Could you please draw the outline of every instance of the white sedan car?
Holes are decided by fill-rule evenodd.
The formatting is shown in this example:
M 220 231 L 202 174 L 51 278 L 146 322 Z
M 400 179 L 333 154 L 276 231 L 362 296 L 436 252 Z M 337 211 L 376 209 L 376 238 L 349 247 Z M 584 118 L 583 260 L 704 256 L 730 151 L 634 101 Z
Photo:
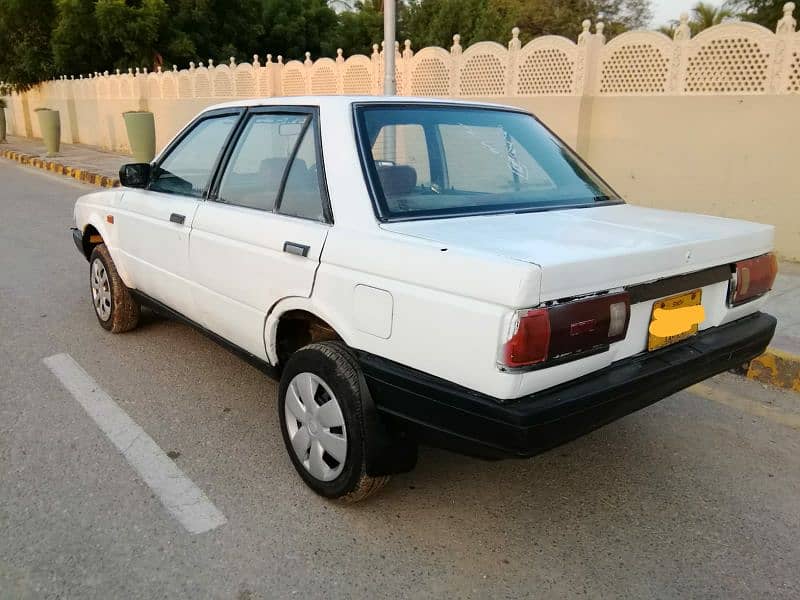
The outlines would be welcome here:
M 174 138 L 152 164 L 127 164 L 120 170 L 121 188 L 85 195 L 76 202 L 74 242 L 89 262 L 91 299 L 101 327 L 118 334 L 136 327 L 142 304 L 180 318 L 280 378 L 277 411 L 287 451 L 299 475 L 317 494 L 358 501 L 381 487 L 390 475 L 415 466 L 417 442 L 426 441 L 482 458 L 529 457 L 588 432 L 703 379 L 746 362 L 763 351 L 774 333 L 776 319 L 759 311 L 776 276 L 772 226 L 628 205 L 586 164 L 532 115 L 512 107 L 426 99 L 365 97 L 298 97 L 248 100 L 205 109 Z

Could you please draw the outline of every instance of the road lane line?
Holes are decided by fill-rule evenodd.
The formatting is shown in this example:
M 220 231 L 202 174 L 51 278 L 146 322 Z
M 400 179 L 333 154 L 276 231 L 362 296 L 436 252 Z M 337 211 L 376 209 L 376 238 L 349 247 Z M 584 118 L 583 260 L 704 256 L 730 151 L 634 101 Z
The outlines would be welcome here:
M 153 491 L 167 510 L 192 534 L 203 533 L 225 524 L 228 520 L 207 497 L 176 465 L 155 442 L 68 354 L 58 354 L 42 360 L 64 386 Z
M 800 431 L 800 415 L 787 412 L 775 406 L 770 406 L 751 399 L 739 396 L 726 390 L 700 383 L 689 387 L 688 391 L 699 397 L 731 407 L 758 417 L 762 417 L 782 425 Z

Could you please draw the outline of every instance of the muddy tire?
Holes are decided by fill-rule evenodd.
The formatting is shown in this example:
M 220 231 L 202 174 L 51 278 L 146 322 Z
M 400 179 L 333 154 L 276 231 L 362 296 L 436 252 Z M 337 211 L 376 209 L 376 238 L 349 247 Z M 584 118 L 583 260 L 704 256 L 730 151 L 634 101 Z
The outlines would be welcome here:
M 363 500 L 378 491 L 390 479 L 388 475 L 373 477 L 366 474 L 364 401 L 359 380 L 359 367 L 353 356 L 341 342 L 327 341 L 307 345 L 291 355 L 282 373 L 278 396 L 278 413 L 286 449 L 297 472 L 307 485 L 319 495 L 347 503 Z
M 89 260 L 90 268 L 89 278 L 90 282 L 90 294 L 96 317 L 103 328 L 114 333 L 122 333 L 132 330 L 137 326 L 140 315 L 140 307 L 121 279 L 105 244 L 100 244 L 94 247 Z

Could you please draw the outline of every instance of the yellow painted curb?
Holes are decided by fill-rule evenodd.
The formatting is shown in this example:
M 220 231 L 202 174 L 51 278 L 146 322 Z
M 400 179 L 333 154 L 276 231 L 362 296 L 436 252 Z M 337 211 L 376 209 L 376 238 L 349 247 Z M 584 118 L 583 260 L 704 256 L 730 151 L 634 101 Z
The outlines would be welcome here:
M 752 360 L 748 367 L 746 376 L 751 379 L 789 390 L 800 392 L 800 356 L 785 352 L 769 347 L 764 354 Z
M 118 187 L 120 185 L 118 179 L 83 170 L 65 165 L 55 161 L 48 160 L 35 156 L 22 153 L 16 151 L 4 149 L 0 151 L 0 157 L 15 161 L 23 165 L 30 166 L 38 168 L 69 177 L 88 184 L 106 188 Z

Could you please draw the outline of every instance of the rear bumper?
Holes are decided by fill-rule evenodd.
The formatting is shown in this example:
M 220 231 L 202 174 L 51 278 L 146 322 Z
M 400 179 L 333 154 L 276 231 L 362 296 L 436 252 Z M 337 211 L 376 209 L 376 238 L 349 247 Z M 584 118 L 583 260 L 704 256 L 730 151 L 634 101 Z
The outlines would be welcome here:
M 356 352 L 378 412 L 404 422 L 411 432 L 420 439 L 466 454 L 488 458 L 524 457 L 532 456 L 571 440 L 655 402 L 697 382 L 740 365 L 763 353 L 774 333 L 777 319 L 764 313 L 758 313 L 728 324 L 702 332 L 692 338 L 661 350 L 624 359 L 602 370 L 553 388 L 510 401 L 502 401 L 367 353 Z

